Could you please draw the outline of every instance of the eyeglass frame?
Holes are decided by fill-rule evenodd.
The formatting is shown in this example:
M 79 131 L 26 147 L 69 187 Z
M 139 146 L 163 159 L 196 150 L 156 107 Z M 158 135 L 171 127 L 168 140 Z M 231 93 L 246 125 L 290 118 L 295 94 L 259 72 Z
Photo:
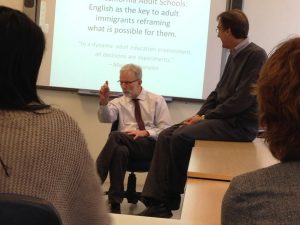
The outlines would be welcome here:
M 222 29 L 222 27 L 221 26 L 217 26 L 215 30 L 216 30 L 216 33 L 219 33 L 220 29 Z
M 136 79 L 132 81 L 124 81 L 118 80 L 117 82 L 121 83 L 119 84 L 122 85 L 123 84 L 128 85 L 133 83 L 141 79 L 138 79 L 140 78 Z
M 227 29 L 220 25 L 219 24 L 216 28 L 216 31 L 218 34 L 221 30 L 223 33 L 226 29 L 227 31 Z

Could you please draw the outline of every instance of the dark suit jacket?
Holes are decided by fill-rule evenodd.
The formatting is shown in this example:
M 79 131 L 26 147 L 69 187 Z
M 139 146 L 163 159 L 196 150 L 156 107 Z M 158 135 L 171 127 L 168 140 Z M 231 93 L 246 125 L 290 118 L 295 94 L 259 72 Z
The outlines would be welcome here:
M 258 128 L 257 113 L 257 106 L 256 97 L 251 94 L 251 89 L 258 77 L 261 69 L 267 58 L 266 52 L 260 47 L 253 43 L 250 43 L 246 48 L 242 50 L 228 61 L 225 68 L 222 76 L 216 88 L 208 97 L 197 114 L 201 115 L 205 115 L 205 119 L 225 119 L 228 121 L 232 121 L 233 125 L 244 127 L 257 132 Z

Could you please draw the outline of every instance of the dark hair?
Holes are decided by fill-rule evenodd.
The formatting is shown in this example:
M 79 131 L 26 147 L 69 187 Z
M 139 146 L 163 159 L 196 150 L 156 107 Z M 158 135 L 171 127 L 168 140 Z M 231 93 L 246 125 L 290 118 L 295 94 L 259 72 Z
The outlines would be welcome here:
M 31 110 L 44 108 L 49 106 L 42 103 L 37 94 L 36 83 L 39 69 L 45 47 L 45 39 L 42 30 L 31 19 L 21 12 L 4 6 L 0 6 L 0 109 Z
M 265 128 L 265 138 L 269 145 L 269 148 L 274 157 L 284 162 L 285 161 L 300 160 L 300 38 L 298 37 L 286 41 L 278 45 L 276 49 L 267 61 L 263 67 L 256 85 L 256 92 L 258 100 L 260 121 L 261 125 Z
M 224 30 L 229 29 L 231 30 L 232 35 L 236 38 L 247 38 L 249 30 L 249 23 L 246 15 L 240 10 L 236 9 L 232 9 L 224 12 L 218 15 L 217 19 L 219 20 Z

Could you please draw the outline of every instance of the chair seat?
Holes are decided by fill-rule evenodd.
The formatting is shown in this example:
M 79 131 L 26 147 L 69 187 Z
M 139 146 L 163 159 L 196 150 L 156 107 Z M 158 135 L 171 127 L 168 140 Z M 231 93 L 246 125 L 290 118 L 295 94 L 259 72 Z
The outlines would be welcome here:
M 0 224 L 7 225 L 62 225 L 61 219 L 58 213 L 54 207 L 51 203 L 45 200 L 29 196 L 20 195 L 16 194 L 12 194 L 0 193 Z
M 127 171 L 132 172 L 147 172 L 149 170 L 151 162 L 151 160 L 142 160 L 144 161 L 129 159 L 127 167 Z
M 127 169 L 130 173 L 128 178 L 127 189 L 124 194 L 124 197 L 127 198 L 128 203 L 132 203 L 136 204 L 140 198 L 141 193 L 136 191 L 136 175 L 133 173 L 138 172 L 148 172 L 150 167 L 151 161 L 152 160 L 137 160 L 129 159 L 128 162 Z

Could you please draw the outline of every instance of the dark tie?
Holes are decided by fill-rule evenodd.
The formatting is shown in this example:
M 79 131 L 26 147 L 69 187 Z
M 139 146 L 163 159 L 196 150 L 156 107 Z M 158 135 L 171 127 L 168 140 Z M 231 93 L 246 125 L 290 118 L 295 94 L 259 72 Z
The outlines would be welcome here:
M 139 103 L 139 99 L 132 99 L 134 103 L 135 107 L 135 118 L 139 128 L 139 130 L 145 130 L 145 126 L 143 121 L 142 119 L 140 107 Z

